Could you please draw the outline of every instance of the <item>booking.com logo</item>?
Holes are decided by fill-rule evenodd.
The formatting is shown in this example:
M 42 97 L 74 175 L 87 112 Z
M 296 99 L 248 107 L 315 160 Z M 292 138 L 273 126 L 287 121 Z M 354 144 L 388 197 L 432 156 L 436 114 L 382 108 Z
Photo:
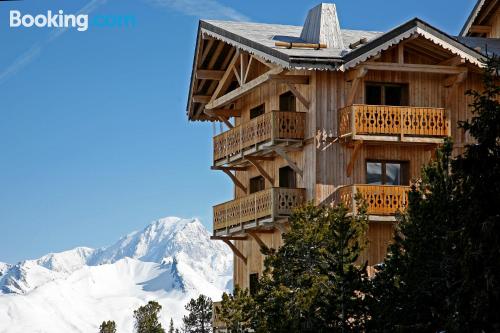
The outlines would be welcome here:
M 48 9 L 47 13 L 34 15 L 21 13 L 19 10 L 10 10 L 10 28 L 18 28 L 22 27 L 27 28 L 74 28 L 80 32 L 87 31 L 91 27 L 100 27 L 121 28 L 134 27 L 136 24 L 136 18 L 132 15 L 94 15 L 90 18 L 88 14 L 65 14 L 63 10 L 59 10 L 55 13 Z

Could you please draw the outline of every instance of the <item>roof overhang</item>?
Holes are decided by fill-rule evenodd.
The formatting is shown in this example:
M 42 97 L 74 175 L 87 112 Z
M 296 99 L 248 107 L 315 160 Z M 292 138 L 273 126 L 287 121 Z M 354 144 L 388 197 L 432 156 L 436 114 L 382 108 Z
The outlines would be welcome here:
M 343 59 L 345 63 L 341 66 L 341 70 L 347 70 L 392 47 L 398 44 L 404 40 L 416 35 L 421 36 L 426 39 L 475 65 L 481 67 L 484 56 L 477 51 L 459 42 L 455 39 L 443 32 L 437 29 L 417 18 L 416 18 L 392 30 L 344 56 Z
M 499 6 L 500 2 L 497 0 L 478 0 L 471 13 L 465 23 L 459 35 L 464 37 L 470 35 L 473 25 L 480 25 L 484 23 L 485 19 L 492 13 L 494 13 Z

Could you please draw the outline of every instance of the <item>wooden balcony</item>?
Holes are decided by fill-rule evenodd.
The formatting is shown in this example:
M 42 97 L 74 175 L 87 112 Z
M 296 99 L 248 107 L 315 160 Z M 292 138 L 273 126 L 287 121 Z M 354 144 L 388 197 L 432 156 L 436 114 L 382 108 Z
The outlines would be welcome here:
M 213 207 L 213 227 L 215 236 L 226 235 L 238 232 L 247 229 L 260 227 L 286 217 L 290 215 L 295 208 L 305 203 L 305 189 L 275 188 L 272 188 L 254 193 Z
M 261 154 L 268 152 L 273 146 L 294 144 L 301 145 L 305 135 L 305 124 L 306 114 L 302 112 L 275 111 L 266 113 L 247 122 L 218 135 L 213 138 L 214 156 L 214 166 L 221 166 L 234 163 L 242 160 L 244 156 Z
M 402 211 L 407 207 L 409 186 L 377 185 L 370 185 L 357 184 L 342 187 L 336 191 L 335 201 L 344 203 L 351 211 L 356 212 L 355 194 L 360 193 L 367 205 L 367 212 L 370 216 L 370 220 L 386 220 L 383 218 L 377 218 L 377 216 L 382 217 L 390 217 L 395 215 L 398 211 Z
M 341 109 L 339 113 L 339 136 L 344 139 L 370 141 L 432 143 L 442 143 L 444 138 L 450 135 L 450 128 L 449 121 L 445 108 L 414 107 L 374 105 L 353 105 Z

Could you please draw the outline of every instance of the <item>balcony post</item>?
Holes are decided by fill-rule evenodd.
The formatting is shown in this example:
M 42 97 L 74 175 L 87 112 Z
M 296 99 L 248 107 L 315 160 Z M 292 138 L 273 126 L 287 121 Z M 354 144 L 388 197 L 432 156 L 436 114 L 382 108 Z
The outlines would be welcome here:
M 357 205 L 356 201 L 357 187 L 356 185 L 353 185 L 352 190 L 353 188 L 351 195 L 352 206 L 352 210 L 354 215 L 357 215 Z
M 356 111 L 355 113 L 356 106 L 353 105 L 349 107 L 352 109 L 350 110 L 351 114 L 351 120 L 350 118 L 351 126 L 351 130 L 352 136 L 353 138 L 356 134 L 356 122 L 355 117 Z

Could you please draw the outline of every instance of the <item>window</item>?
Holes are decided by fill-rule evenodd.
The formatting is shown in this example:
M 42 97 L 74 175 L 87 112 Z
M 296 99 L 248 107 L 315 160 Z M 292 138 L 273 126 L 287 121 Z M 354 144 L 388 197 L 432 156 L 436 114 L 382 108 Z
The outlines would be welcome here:
M 252 119 L 264 114 L 265 112 L 265 104 L 262 104 L 258 106 L 251 109 L 250 112 L 250 119 Z
M 376 185 L 409 185 L 409 178 L 408 174 L 409 164 L 408 162 L 372 161 L 368 161 L 366 164 L 366 183 Z
M 279 110 L 284 111 L 296 111 L 296 98 L 291 91 L 287 91 L 289 92 L 284 93 L 279 96 Z
M 366 104 L 371 105 L 384 105 L 399 106 L 408 105 L 408 84 L 393 84 L 371 83 L 367 83 L 365 89 L 365 100 Z
M 253 273 L 249 275 L 249 290 L 251 295 L 255 295 L 257 291 L 258 285 L 258 280 L 259 276 L 258 273 Z
M 260 176 L 252 178 L 251 177 L 249 184 L 250 189 L 250 193 L 253 193 L 261 191 L 265 189 L 265 181 L 264 177 Z
M 296 188 L 296 175 L 293 169 L 288 166 L 284 167 L 279 169 L 279 187 L 288 188 Z

